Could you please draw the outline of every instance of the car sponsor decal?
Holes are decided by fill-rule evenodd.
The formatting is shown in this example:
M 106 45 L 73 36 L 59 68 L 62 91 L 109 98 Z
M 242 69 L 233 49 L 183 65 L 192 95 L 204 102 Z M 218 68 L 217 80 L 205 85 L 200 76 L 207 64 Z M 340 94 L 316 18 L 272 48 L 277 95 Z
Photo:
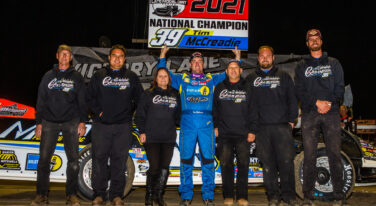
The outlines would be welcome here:
M 35 110 L 34 108 L 8 100 L 0 98 L 0 117 L 20 118 L 29 119 L 35 119 Z
M 21 169 L 20 166 L 18 159 L 14 151 L 15 150 L 0 150 L 0 169 L 3 170 L 19 170 Z
M 29 153 L 27 155 L 25 170 L 37 170 L 37 168 L 38 162 L 40 157 L 39 154 Z M 54 172 L 60 169 L 62 165 L 62 158 L 59 156 L 55 154 L 51 157 L 50 168 L 50 169 L 53 173 Z

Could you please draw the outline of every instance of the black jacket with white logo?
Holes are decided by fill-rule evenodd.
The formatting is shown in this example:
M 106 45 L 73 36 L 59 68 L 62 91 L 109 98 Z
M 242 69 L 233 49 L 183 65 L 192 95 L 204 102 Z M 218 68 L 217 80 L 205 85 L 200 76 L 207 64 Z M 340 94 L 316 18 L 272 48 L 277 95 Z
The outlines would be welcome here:
M 247 138 L 248 133 L 256 134 L 257 124 L 257 108 L 255 104 L 255 100 L 251 89 L 246 87 L 246 82 L 242 79 L 236 83 L 232 84 L 226 76 L 226 79 L 222 82 L 217 85 L 214 92 L 213 105 L 213 115 L 214 127 L 218 128 L 219 138 Z
M 37 124 L 41 124 L 42 119 L 53 122 L 60 123 L 69 121 L 75 118 L 79 118 L 81 123 L 87 121 L 88 111 L 85 99 L 85 86 L 83 78 L 80 73 L 75 70 L 71 67 L 63 71 L 58 70 L 58 65 L 54 65 L 54 68 L 48 71 L 43 77 L 38 90 L 38 95 L 36 109 L 36 120 Z
M 316 102 L 318 100 L 324 100 L 329 101 L 332 103 L 330 112 L 339 112 L 340 101 L 342 100 L 344 93 L 344 76 L 342 67 L 338 60 L 334 58 L 328 56 L 324 51 L 322 57 L 317 59 L 312 57 L 311 55 L 306 55 L 301 62 L 299 62 L 298 66 L 295 71 L 295 78 L 296 92 L 298 97 L 301 102 L 302 113 L 313 111 L 317 111 Z
M 110 124 L 131 123 L 133 113 L 134 109 L 138 102 L 143 90 L 142 86 L 139 79 L 135 73 L 125 68 L 115 71 L 108 67 L 106 67 L 97 71 L 91 79 L 87 89 L 87 100 L 89 107 L 94 114 L 94 121 L 103 123 L 104 124 Z M 101 112 L 103 114 L 99 116 Z
M 298 106 L 297 101 L 294 90 L 294 85 L 293 81 L 289 75 L 285 71 L 280 70 L 276 67 L 273 67 L 269 72 L 265 73 L 259 68 L 255 71 L 248 75 L 246 79 L 247 83 L 253 89 L 257 104 L 260 124 L 281 124 L 290 122 L 294 122 L 298 115 Z
M 176 90 L 171 88 L 164 90 L 159 87 L 155 87 L 152 91 L 149 89 L 145 91 L 142 95 L 136 112 L 135 119 L 136 124 L 141 134 L 144 133 L 146 134 L 146 139 L 147 143 L 176 143 L 176 125 L 179 124 L 180 120 L 181 107 L 179 94 Z

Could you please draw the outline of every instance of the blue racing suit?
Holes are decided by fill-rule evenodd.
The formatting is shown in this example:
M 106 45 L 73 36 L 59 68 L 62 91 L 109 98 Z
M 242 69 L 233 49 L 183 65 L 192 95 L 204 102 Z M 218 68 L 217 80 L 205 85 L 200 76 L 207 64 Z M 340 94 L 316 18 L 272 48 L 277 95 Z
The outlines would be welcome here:
M 208 73 L 198 78 L 193 77 L 192 75 L 184 74 L 174 74 L 173 72 L 169 71 L 172 81 L 171 86 L 179 91 L 181 98 L 182 112 L 179 141 L 181 163 L 180 170 L 180 177 L 181 183 L 179 187 L 179 192 L 182 199 L 192 200 L 193 196 L 193 186 L 192 173 L 196 143 L 198 142 L 199 146 L 202 174 L 202 200 L 214 200 L 214 191 L 215 185 L 214 181 L 215 175 L 214 161 L 215 149 L 215 139 L 212 115 L 213 92 L 216 85 L 224 80 L 226 76 L 224 72 L 212 75 Z M 166 58 L 160 58 L 157 68 L 166 67 Z

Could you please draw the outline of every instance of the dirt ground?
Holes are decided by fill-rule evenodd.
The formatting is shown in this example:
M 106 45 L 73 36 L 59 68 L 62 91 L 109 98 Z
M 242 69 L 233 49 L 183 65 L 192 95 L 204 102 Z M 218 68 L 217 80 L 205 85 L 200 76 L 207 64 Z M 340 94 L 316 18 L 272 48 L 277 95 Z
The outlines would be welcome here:
M 19 181 L 8 181 L 0 180 L 0 205 L 7 205 L 18 206 L 29 205 L 31 200 L 35 197 L 35 182 Z M 353 192 L 348 201 L 349 205 L 360 206 L 376 206 L 376 186 L 364 186 L 360 187 L 355 187 Z M 263 186 L 249 186 L 249 205 L 254 206 L 264 206 L 268 205 L 265 193 L 265 190 Z M 61 183 L 53 183 L 50 187 L 50 193 L 49 197 L 50 201 L 50 205 L 65 205 L 65 184 Z M 145 188 L 142 187 L 133 189 L 131 193 L 125 198 L 126 205 L 144 205 Z M 179 199 L 177 187 L 170 187 L 166 189 L 165 200 L 169 206 L 178 205 Z M 201 200 L 200 187 L 196 186 L 194 190 L 194 198 L 191 205 L 203 205 Z M 219 206 L 223 204 L 222 192 L 219 185 L 215 190 L 215 204 Z M 316 202 L 316 205 L 324 206 L 332 204 L 327 202 Z M 91 205 L 90 201 L 81 200 L 81 205 Z M 106 205 L 110 205 L 109 201 Z

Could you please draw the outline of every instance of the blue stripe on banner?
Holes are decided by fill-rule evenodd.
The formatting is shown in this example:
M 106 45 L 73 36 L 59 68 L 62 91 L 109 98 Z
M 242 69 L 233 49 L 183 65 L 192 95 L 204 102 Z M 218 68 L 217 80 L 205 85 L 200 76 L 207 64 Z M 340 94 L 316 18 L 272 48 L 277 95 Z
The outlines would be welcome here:
M 179 47 L 192 48 L 203 48 L 224 49 L 232 49 L 236 47 L 234 46 L 238 46 L 238 49 L 248 50 L 248 37 L 237 37 L 215 36 L 207 36 L 189 35 L 185 35 L 181 41 L 179 45 Z
M 34 148 L 38 148 L 38 150 L 40 145 L 38 144 L 34 144 L 18 143 L 7 143 L 1 142 L 0 145 L 12 146 L 23 147 Z M 56 149 L 56 150 L 60 151 L 64 151 L 64 146 L 58 146 L 57 144 Z M 79 152 L 80 150 L 84 147 L 79 147 Z

